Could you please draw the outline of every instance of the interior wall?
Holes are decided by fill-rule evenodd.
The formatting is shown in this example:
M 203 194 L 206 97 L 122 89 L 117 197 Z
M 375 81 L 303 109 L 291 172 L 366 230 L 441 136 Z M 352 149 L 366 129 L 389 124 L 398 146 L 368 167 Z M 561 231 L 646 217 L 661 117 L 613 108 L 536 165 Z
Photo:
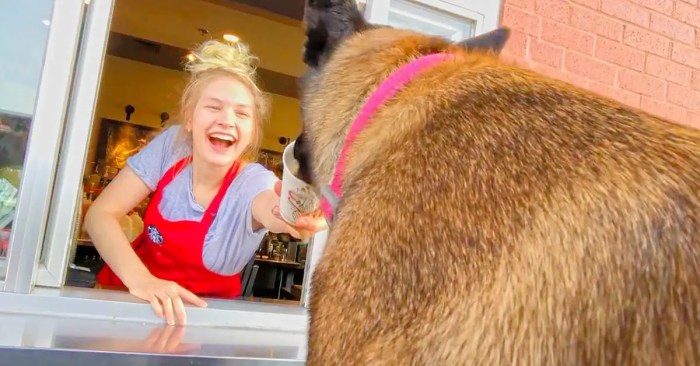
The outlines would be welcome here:
M 240 37 L 242 41 L 250 44 L 251 50 L 260 60 L 260 67 L 298 77 L 304 68 L 301 58 L 301 51 L 303 44 L 303 31 L 298 27 L 199 0 L 119 0 L 115 6 L 111 30 L 136 37 L 184 48 L 193 48 L 205 39 L 217 37 L 224 33 L 231 33 Z M 180 94 L 189 76 L 184 72 L 156 66 L 106 54 L 86 163 L 86 169 L 95 158 L 102 118 L 126 121 L 124 108 L 130 104 L 136 108 L 129 122 L 141 125 L 156 127 L 160 125 L 160 113 L 167 112 L 171 119 L 176 119 Z M 279 137 L 295 138 L 301 130 L 298 99 L 271 93 L 272 107 L 270 119 L 265 124 L 262 148 L 281 152 L 285 146 L 278 142 Z M 198 26 L 207 28 L 210 33 L 205 37 L 197 30 Z

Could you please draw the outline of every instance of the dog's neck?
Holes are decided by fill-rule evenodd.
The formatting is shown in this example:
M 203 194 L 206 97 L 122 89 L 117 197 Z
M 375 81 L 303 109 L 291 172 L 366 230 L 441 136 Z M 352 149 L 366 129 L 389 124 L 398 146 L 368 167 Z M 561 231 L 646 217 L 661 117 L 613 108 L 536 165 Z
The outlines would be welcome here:
M 400 67 L 379 85 L 364 104 L 348 130 L 337 161 L 335 165 L 334 174 L 330 186 L 324 186 L 320 189 L 323 196 L 322 208 L 328 222 L 332 224 L 342 192 L 343 177 L 350 148 L 359 135 L 370 123 L 373 115 L 386 101 L 392 97 L 414 78 L 428 69 L 442 62 L 454 58 L 451 53 L 435 53 L 420 57 Z

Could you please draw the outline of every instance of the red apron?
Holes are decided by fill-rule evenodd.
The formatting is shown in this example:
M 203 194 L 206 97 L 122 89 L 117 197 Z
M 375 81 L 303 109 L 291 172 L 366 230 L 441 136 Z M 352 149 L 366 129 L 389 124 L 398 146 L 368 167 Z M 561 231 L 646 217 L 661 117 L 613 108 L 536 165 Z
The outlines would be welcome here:
M 144 230 L 131 245 L 151 274 L 160 279 L 173 281 L 197 295 L 206 297 L 233 298 L 241 295 L 241 280 L 240 273 L 230 276 L 219 275 L 207 269 L 203 262 L 203 248 L 206 235 L 215 217 L 222 199 L 239 171 L 240 164 L 237 160 L 229 170 L 218 192 L 203 215 L 201 221 L 169 221 L 163 218 L 158 209 L 164 189 L 173 179 L 190 161 L 189 157 L 179 161 L 170 168 L 161 179 L 147 208 L 144 219 Z M 122 282 L 106 264 L 97 276 L 97 283 L 111 287 L 124 287 Z

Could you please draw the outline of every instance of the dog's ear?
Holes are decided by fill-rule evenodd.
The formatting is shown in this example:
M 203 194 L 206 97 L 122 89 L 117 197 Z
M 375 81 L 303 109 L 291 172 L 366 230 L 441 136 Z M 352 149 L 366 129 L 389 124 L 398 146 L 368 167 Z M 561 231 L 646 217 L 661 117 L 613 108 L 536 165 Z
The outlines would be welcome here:
M 499 54 L 505 46 L 510 34 L 510 28 L 502 27 L 492 31 L 484 33 L 475 37 L 464 40 L 457 43 L 460 46 L 470 51 L 476 51 L 489 52 Z
M 319 67 L 339 43 L 352 34 L 368 27 L 367 23 L 360 12 L 354 0 L 308 0 L 304 18 L 304 22 L 306 30 L 306 40 L 304 54 L 304 62 L 311 67 Z

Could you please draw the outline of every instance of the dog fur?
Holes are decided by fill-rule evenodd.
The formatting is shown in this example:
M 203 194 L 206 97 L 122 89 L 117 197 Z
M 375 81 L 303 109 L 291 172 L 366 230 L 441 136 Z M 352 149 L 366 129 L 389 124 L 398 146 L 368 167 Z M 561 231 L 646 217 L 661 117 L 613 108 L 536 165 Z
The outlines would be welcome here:
M 304 57 L 309 69 L 301 84 L 303 129 L 296 153 L 306 180 L 317 185 L 329 184 L 347 130 L 365 99 L 395 68 L 420 55 L 441 51 L 454 53 L 458 61 L 442 63 L 419 76 L 379 109 L 352 147 L 343 179 L 343 192 L 325 251 L 312 278 L 308 365 L 691 365 L 700 362 L 700 224 L 700 131 L 674 124 L 579 88 L 500 61 L 497 55 L 509 33 L 505 28 L 459 43 L 410 31 L 366 24 L 351 0 L 309 0 L 305 21 L 307 38 Z

